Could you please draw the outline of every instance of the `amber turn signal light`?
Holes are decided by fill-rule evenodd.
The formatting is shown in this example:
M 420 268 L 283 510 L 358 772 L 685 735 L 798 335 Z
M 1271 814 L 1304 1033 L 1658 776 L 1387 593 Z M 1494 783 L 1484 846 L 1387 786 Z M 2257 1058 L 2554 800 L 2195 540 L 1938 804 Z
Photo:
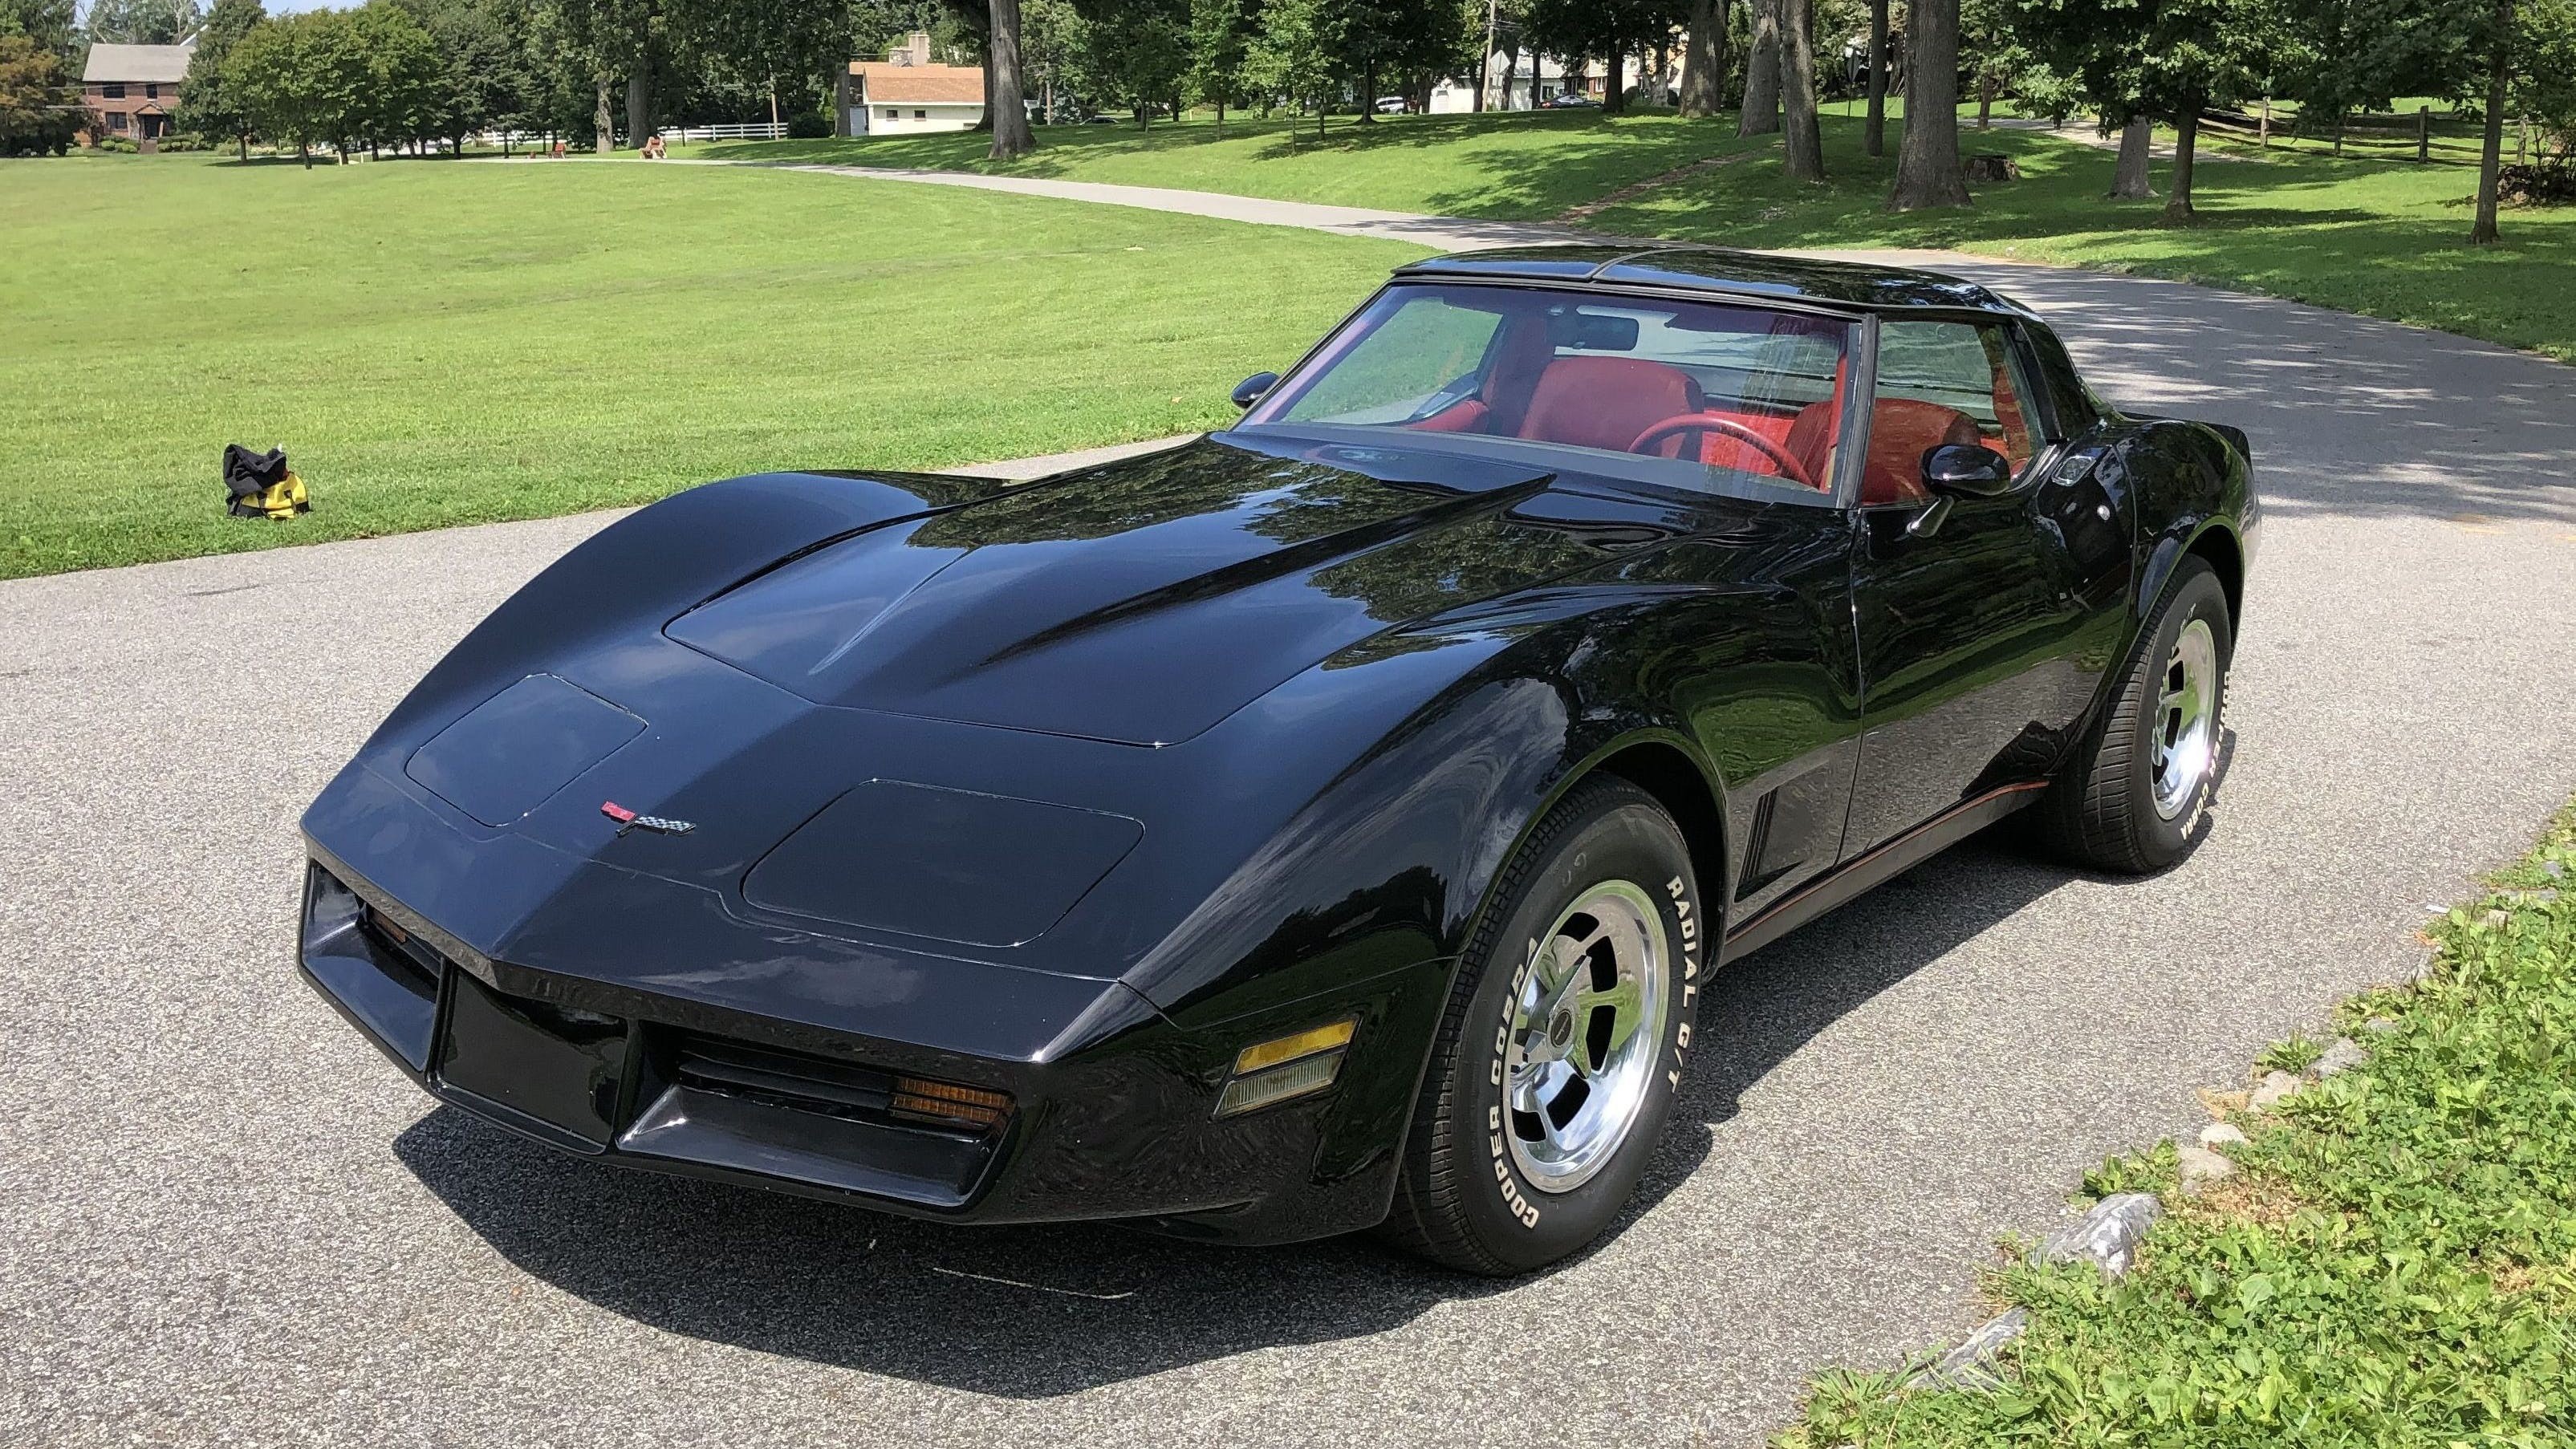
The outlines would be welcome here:
M 891 1114 L 937 1125 L 980 1131 L 997 1126 L 1008 1113 L 1012 1098 L 1006 1093 L 905 1076 L 897 1077 L 889 1108 Z
M 1347 1045 L 1355 1032 L 1356 1020 L 1346 1019 L 1298 1033 L 1245 1047 L 1239 1054 L 1234 1069 L 1235 1075 L 1244 1075 L 1302 1057 Z
M 1232 1075 L 1222 1092 L 1214 1114 L 1223 1119 L 1324 1090 L 1334 1082 L 1356 1028 L 1355 1018 L 1343 1020 L 1245 1047 L 1239 1052 Z

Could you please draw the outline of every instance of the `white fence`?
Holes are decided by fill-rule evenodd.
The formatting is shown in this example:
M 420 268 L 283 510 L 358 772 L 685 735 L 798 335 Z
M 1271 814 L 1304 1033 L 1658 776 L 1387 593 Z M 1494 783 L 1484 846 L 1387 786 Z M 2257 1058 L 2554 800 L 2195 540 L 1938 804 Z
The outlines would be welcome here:
M 752 123 L 666 128 L 661 132 L 668 143 L 681 144 L 728 140 L 772 140 L 786 138 L 786 129 L 783 123 L 758 122 Z
M 704 126 L 664 127 L 660 132 L 669 144 L 684 144 L 730 140 L 776 140 L 787 136 L 784 123 L 756 122 Z M 545 133 L 518 131 L 503 132 L 495 130 L 482 133 L 478 138 L 485 145 L 497 147 L 507 142 L 512 148 L 543 147 L 548 139 Z M 588 151 L 591 141 L 589 134 L 565 132 L 562 137 L 571 148 Z

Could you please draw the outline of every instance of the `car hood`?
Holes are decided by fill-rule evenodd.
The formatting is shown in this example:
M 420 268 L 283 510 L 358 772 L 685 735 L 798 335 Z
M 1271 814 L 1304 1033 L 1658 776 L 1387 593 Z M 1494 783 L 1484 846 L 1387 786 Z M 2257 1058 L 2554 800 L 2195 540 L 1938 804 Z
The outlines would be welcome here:
M 666 636 L 819 704 L 1140 745 L 1186 741 L 1302 670 L 1389 628 L 1598 564 L 1603 552 L 1563 526 L 1515 512 L 1549 482 L 1528 464 L 1225 434 L 857 532 L 788 558 L 667 623 Z

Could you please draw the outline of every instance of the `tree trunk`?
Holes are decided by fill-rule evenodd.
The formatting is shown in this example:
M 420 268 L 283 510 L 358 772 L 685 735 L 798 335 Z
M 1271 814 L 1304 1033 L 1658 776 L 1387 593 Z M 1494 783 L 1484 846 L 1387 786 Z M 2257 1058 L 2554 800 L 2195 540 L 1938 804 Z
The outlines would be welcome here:
M 2152 118 L 2142 115 L 2132 119 L 2122 128 L 2113 188 L 2109 194 L 2112 199 L 2145 199 L 2153 196 L 2150 177 Z
M 247 158 L 247 133 L 238 133 L 237 138 L 237 150 L 238 158 L 241 162 L 246 164 Z
M 1778 0 L 1782 21 L 1781 59 L 1785 173 L 1791 180 L 1817 182 L 1825 180 L 1814 76 L 1812 0 Z
M 2194 214 L 2192 192 L 2199 110 L 2198 98 L 2193 96 L 2174 118 L 2177 139 L 2170 194 L 2162 214 L 2167 221 L 2188 221 Z
M 1904 91 L 1905 116 L 1895 181 L 1888 206 L 1898 211 L 1972 204 L 1961 169 L 1957 128 L 1959 0 L 1917 0 L 1910 6 Z
M 631 145 L 640 147 L 652 132 L 654 120 L 654 100 L 648 59 L 639 59 L 635 72 L 629 76 L 626 89 L 627 134 Z
M 303 168 L 308 171 L 311 169 L 313 162 L 308 142 L 299 141 L 298 145 L 299 153 Z
M 1497 109 L 1506 112 L 1512 110 L 1511 98 L 1516 77 L 1519 49 L 1517 39 L 1505 52 L 1506 61 L 1502 85 L 1497 101 Z
M 1625 54 L 1622 47 L 1614 43 L 1609 49 L 1605 61 L 1605 75 L 1603 109 L 1605 115 L 1625 114 L 1625 88 L 1624 84 Z
M 1780 80 L 1781 66 L 1778 0 L 1749 0 L 1751 19 L 1746 85 L 1739 122 L 1739 136 L 1751 136 L 1777 132 L 1780 128 Z
M 1866 109 L 1864 148 L 1867 156 L 1878 157 L 1885 155 L 1885 107 L 1891 0 L 1871 0 L 1870 35 L 1867 54 L 1868 72 L 1865 83 Z
M 2503 115 L 2508 100 L 2514 17 L 2512 0 L 2496 0 L 2489 93 L 2487 100 L 2475 218 L 2470 238 L 2471 245 L 2493 245 L 2500 240 L 2497 213 Z
M 1215 98 L 1215 127 L 1217 138 L 1222 139 L 1223 127 L 1225 120 L 1226 101 L 1221 91 Z
M 1678 106 L 1681 116 L 1698 119 L 1714 116 L 1722 106 L 1722 65 L 1725 7 L 1719 0 L 1690 0 Z
M 609 155 L 614 148 L 614 135 L 611 105 L 611 89 L 609 77 L 604 72 L 597 76 L 594 118 L 596 137 L 596 154 Z
M 998 160 L 1012 160 L 1034 150 L 1034 141 L 1024 105 L 1020 49 L 1020 0 L 989 0 L 991 34 L 988 44 L 988 72 L 992 86 L 995 125 L 989 157 Z
M 1996 88 L 1996 81 L 1992 71 L 1981 71 L 1978 77 L 1978 105 L 1977 128 L 1983 130 L 1991 130 L 1991 111 Z

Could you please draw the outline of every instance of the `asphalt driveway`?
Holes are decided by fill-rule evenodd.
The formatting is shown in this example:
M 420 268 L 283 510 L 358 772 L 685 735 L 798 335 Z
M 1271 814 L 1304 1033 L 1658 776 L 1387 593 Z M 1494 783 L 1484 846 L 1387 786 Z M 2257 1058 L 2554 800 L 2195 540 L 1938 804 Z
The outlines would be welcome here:
M 2418 959 L 2413 926 L 2475 871 L 2513 854 L 2576 784 L 2576 371 L 2456 338 L 2175 285 L 1958 261 L 2058 317 L 2099 385 L 2126 404 L 2235 422 L 2252 433 L 2271 510 L 2235 668 L 2233 757 L 2206 847 L 2184 868 L 2144 882 L 2084 878 L 1982 842 L 1950 854 L 1739 965 L 1707 995 L 1683 1109 L 1631 1221 L 1598 1251 L 1548 1276 L 1502 1285 L 1437 1275 L 1360 1242 L 1220 1252 L 1091 1228 L 966 1231 L 567 1160 L 427 1102 L 296 980 L 290 965 L 298 811 L 406 686 L 483 612 L 600 518 L 477 528 L 0 584 L 0 1442 L 441 1445 L 1017 1443 L 1759 1442 L 1819 1366 L 1884 1363 L 1974 1322 L 1973 1272 L 1999 1231 L 2048 1225 L 2084 1166 L 2202 1120 L 2193 1089 L 2233 1080 L 2256 1049 Z

